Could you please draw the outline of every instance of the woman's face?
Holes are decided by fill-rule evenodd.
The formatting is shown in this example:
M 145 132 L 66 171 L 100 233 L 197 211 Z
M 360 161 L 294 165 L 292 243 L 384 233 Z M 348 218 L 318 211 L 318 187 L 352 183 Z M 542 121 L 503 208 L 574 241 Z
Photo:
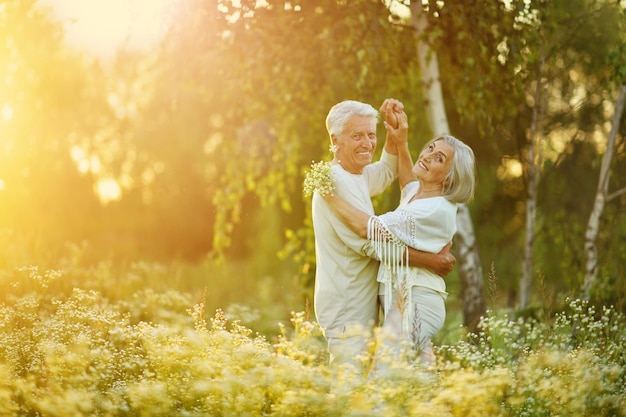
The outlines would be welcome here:
M 420 154 L 413 168 L 413 173 L 420 181 L 422 185 L 426 184 L 439 185 L 444 186 L 443 181 L 450 170 L 454 154 L 454 148 L 443 140 L 436 140 L 426 147 Z
M 333 135 L 333 142 L 337 147 L 335 157 L 346 171 L 355 174 L 361 174 L 365 166 L 369 165 L 372 161 L 377 142 L 376 131 L 376 119 L 372 117 L 360 116 L 354 116 L 347 121 L 345 125 L 344 130 L 338 137 Z

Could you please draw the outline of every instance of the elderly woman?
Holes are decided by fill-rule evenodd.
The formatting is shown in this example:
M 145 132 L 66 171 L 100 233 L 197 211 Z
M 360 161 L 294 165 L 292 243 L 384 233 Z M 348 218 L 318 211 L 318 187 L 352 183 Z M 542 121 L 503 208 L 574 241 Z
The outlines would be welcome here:
M 382 330 L 383 340 L 376 357 L 379 364 L 386 351 L 394 355 L 404 354 L 419 355 L 422 364 L 431 364 L 434 360 L 431 339 L 443 326 L 446 313 L 445 309 L 446 287 L 444 279 L 427 269 L 408 265 L 406 253 L 408 247 L 428 252 L 437 253 L 451 240 L 456 232 L 457 204 L 471 201 L 475 190 L 474 155 L 470 147 L 452 136 L 441 136 L 428 142 L 413 165 L 407 143 L 408 124 L 406 114 L 402 111 L 396 111 L 397 128 L 385 123 L 391 138 L 397 146 L 400 166 L 399 175 L 401 190 L 401 201 L 397 210 L 378 216 L 372 216 L 355 208 L 333 193 L 324 197 L 345 224 L 357 234 L 368 239 L 382 261 L 378 272 L 379 294 L 385 313 L 385 319 Z

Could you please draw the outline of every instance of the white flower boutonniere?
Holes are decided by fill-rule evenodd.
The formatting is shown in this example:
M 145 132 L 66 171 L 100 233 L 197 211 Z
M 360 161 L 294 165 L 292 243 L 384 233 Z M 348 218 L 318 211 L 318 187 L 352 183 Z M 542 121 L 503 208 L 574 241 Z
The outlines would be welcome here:
M 322 196 L 332 193 L 335 188 L 334 181 L 331 170 L 332 163 L 321 161 L 316 163 L 314 161 L 311 165 L 311 169 L 306 173 L 303 190 L 305 196 L 308 197 L 312 196 L 316 191 Z

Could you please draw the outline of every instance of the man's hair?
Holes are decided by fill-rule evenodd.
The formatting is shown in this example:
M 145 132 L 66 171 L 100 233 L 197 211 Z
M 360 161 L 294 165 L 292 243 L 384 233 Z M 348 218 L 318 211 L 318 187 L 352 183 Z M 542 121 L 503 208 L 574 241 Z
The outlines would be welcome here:
M 346 100 L 334 105 L 330 110 L 326 118 L 326 127 L 330 137 L 333 134 L 337 136 L 341 135 L 344 131 L 345 125 L 349 119 L 355 116 L 360 116 L 371 117 L 377 121 L 378 121 L 378 111 L 372 106 L 368 104 L 352 100 Z
M 425 145 L 424 149 L 434 142 L 442 139 L 454 149 L 454 154 L 450 169 L 444 180 L 443 192 L 443 196 L 455 203 L 467 203 L 473 198 L 476 186 L 475 169 L 475 157 L 472 149 L 460 140 L 452 136 L 446 135 L 435 138 Z

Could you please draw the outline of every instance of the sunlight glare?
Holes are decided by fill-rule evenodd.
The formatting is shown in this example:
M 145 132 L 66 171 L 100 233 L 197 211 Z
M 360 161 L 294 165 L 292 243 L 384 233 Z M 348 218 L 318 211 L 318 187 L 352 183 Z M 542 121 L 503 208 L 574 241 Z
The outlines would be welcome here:
M 503 158 L 502 163 L 497 170 L 497 175 L 500 180 L 510 179 L 515 178 L 519 178 L 523 173 L 523 169 L 522 165 L 518 160 L 514 159 Z
M 12 119 L 13 115 L 13 111 L 12 107 L 8 104 L 5 104 L 2 108 L 1 115 L 2 113 L 2 117 L 5 121 L 9 121 Z
M 166 31 L 167 12 L 176 2 L 172 0 L 39 0 L 39 5 L 52 10 L 53 16 L 63 24 L 65 31 L 66 41 L 70 44 L 103 58 L 111 58 L 120 47 L 132 49 L 147 49 L 159 41 Z
M 118 200 L 121 196 L 121 188 L 117 181 L 113 179 L 108 178 L 99 180 L 96 186 L 97 188 L 97 193 L 102 203 L 107 203 L 111 201 Z
M 79 171 L 84 174 L 88 172 L 90 168 L 89 160 L 87 158 L 84 150 L 77 146 L 73 146 L 70 152 L 71 156 L 75 163 Z

